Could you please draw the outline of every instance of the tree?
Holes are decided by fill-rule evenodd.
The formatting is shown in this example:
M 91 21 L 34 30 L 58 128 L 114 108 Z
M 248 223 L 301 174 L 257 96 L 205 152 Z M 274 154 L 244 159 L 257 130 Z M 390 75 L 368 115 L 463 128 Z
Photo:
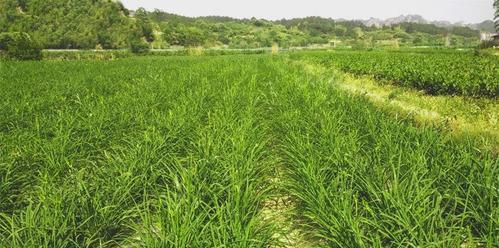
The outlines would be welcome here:
M 184 34 L 182 43 L 186 46 L 200 46 L 204 44 L 206 36 L 205 36 L 204 32 L 200 28 L 194 27 L 190 27 L 186 29 Z
M 99 44 L 106 48 L 122 48 L 128 45 L 129 36 L 135 30 L 131 25 L 133 24 L 132 19 L 127 16 L 128 12 L 120 2 L 104 0 L 0 0 L 0 32 L 24 32 L 29 34 L 31 38 L 37 39 L 44 48 L 78 48 L 93 49 Z
M 342 25 L 336 25 L 334 29 L 334 32 L 336 36 L 341 37 L 345 36 L 345 35 L 347 32 L 347 28 Z
M 152 24 L 148 17 L 147 11 L 143 8 L 140 8 L 136 10 L 135 16 L 137 23 L 136 23 L 139 30 L 140 36 L 145 38 L 147 42 L 151 42 L 154 41 L 154 32 Z
M 357 27 L 353 29 L 354 38 L 357 40 L 362 38 L 364 35 L 364 33 L 360 27 Z
M 12 59 L 19 60 L 40 60 L 42 56 L 41 49 L 37 42 L 31 38 L 29 34 L 20 32 L 15 32 L 11 33 L 0 33 L 0 50 L 5 50 L 7 57 Z
M 201 29 L 195 26 L 187 26 L 183 24 L 175 23 L 171 23 L 165 27 L 164 32 L 164 38 L 169 44 L 174 45 L 187 46 L 191 47 L 203 45 L 207 39 L 205 32 Z
M 464 27 L 447 28 L 439 27 L 432 24 L 402 23 L 395 26 L 367 27 L 360 21 L 336 21 L 330 18 L 312 17 L 273 21 L 261 19 L 237 19 L 226 17 L 186 17 L 155 10 L 151 13 L 140 7 L 133 15 L 117 0 L 0 0 L 0 32 L 26 32 L 45 48 L 72 49 L 93 49 L 97 46 L 108 49 L 129 48 L 133 45 L 139 45 L 143 42 L 160 44 L 164 41 L 170 45 L 193 46 L 219 46 L 223 44 L 240 47 L 267 47 L 277 42 L 281 47 L 292 46 L 304 46 L 312 44 L 326 44 L 333 39 L 341 41 L 347 44 L 349 39 L 360 41 L 397 39 L 403 43 L 439 44 L 443 38 L 451 34 L 459 41 L 461 38 L 478 39 L 477 31 Z M 499 0 L 494 0 L 495 22 L 499 30 Z M 494 30 L 494 23 L 490 22 L 490 27 Z
M 380 31 L 375 31 L 371 33 L 373 39 L 376 40 L 390 40 L 394 38 L 393 34 L 386 30 L 378 30 Z
M 134 39 L 130 41 L 130 51 L 133 53 L 138 54 L 142 54 L 147 53 L 150 49 L 149 45 L 146 41 L 139 39 Z
M 452 34 L 461 36 L 469 38 L 470 37 L 479 37 L 480 33 L 480 31 L 472 29 L 468 27 L 453 27 L 451 31 L 452 33 Z

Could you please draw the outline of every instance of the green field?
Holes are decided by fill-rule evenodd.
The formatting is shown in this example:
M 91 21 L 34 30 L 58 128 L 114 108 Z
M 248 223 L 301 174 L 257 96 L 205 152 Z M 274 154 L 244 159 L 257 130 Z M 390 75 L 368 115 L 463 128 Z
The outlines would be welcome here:
M 332 82 L 329 72 L 312 73 L 286 55 L 247 55 L 168 57 L 150 56 L 125 58 L 111 61 L 50 61 L 28 62 L 0 61 L 0 247 L 268 247 L 291 246 L 299 242 L 322 247 L 499 247 L 499 159 L 496 152 L 481 147 L 478 140 L 471 137 L 457 139 L 451 133 L 437 125 L 419 126 L 410 117 L 396 116 L 381 110 L 365 97 L 338 90 Z M 437 89 L 465 94 L 492 96 L 497 93 L 497 81 L 486 81 L 484 90 L 473 82 L 457 87 L 452 78 L 445 87 L 436 81 Z M 299 229 L 301 241 L 296 241 L 290 229 Z M 322 60 L 331 54 L 311 55 L 302 56 Z M 361 62 L 369 66 L 370 55 L 353 55 L 366 58 Z M 497 59 L 490 67 L 497 71 Z
M 379 80 L 387 80 L 402 86 L 413 87 L 431 94 L 451 94 L 477 97 L 486 96 L 496 99 L 499 95 L 499 59 L 495 56 L 473 56 L 468 52 L 457 52 L 453 50 L 438 50 L 418 51 L 413 52 L 361 51 L 342 51 L 330 53 L 318 52 L 306 54 L 299 54 L 299 58 L 305 58 L 325 65 L 334 66 L 348 72 L 358 75 L 370 75 Z

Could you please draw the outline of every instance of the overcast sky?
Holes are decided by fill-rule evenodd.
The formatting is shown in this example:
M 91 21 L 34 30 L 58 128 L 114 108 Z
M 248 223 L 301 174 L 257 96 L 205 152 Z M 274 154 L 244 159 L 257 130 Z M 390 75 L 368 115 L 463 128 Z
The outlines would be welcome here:
M 258 17 L 256 18 L 274 19 L 313 16 L 353 19 L 365 19 L 372 17 L 385 19 L 403 14 L 419 14 L 429 20 L 443 20 L 455 22 L 463 21 L 469 23 L 480 22 L 493 17 L 492 0 L 299 0 L 184 0 L 120 0 L 130 9 L 135 9 L 139 7 L 143 7 L 149 10 L 160 9 L 167 12 L 189 16 L 196 16 L 217 15 L 243 18 Z

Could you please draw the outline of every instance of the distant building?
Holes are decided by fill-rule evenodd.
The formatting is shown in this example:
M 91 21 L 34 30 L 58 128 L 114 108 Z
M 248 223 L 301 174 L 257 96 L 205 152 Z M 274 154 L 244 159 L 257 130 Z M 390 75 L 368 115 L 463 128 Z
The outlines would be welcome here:
M 481 41 L 486 42 L 492 42 L 492 45 L 499 47 L 499 34 L 490 33 L 486 33 L 484 32 L 480 34 L 480 37 Z
M 334 48 L 336 48 L 341 42 L 341 40 L 337 40 L 333 39 L 329 41 L 329 45 Z
M 480 35 L 480 40 L 483 41 L 488 41 L 492 40 L 492 37 L 494 34 L 487 32 L 481 32 Z

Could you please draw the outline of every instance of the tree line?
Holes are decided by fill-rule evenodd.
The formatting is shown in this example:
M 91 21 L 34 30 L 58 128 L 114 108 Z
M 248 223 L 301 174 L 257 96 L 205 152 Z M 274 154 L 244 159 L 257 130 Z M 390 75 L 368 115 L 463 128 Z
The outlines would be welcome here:
M 367 26 L 359 21 L 337 21 L 329 18 L 313 17 L 274 21 L 259 19 L 238 19 L 227 17 L 212 16 L 195 18 L 186 17 L 168 13 L 159 10 L 147 11 L 143 8 L 133 11 L 126 9 L 119 1 L 103 0 L 0 0 L 0 32 L 25 32 L 43 48 L 58 49 L 111 49 L 134 48 L 139 51 L 148 48 L 165 48 L 176 46 L 193 47 L 197 46 L 210 47 L 249 48 L 269 47 L 276 43 L 282 47 L 292 47 L 318 45 L 351 46 L 355 47 L 392 46 L 410 45 L 415 46 L 476 46 L 479 41 L 479 31 L 466 27 L 443 28 L 430 24 L 404 23 L 381 27 Z

